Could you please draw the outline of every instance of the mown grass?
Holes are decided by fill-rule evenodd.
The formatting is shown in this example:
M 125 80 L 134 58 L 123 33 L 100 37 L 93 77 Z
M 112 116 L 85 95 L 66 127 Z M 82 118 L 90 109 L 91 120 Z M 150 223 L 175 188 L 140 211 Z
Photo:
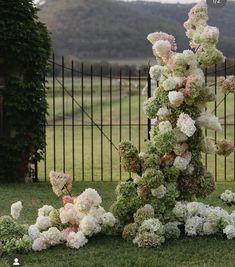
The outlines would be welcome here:
M 142 267 L 226 267 L 234 267 L 235 257 L 234 251 L 235 245 L 235 240 L 228 240 L 217 237 L 199 237 L 193 238 L 185 237 L 178 240 L 167 242 L 160 247 L 155 249 L 140 249 L 136 247 L 130 242 L 126 242 L 120 237 L 115 237 L 99 235 L 91 238 L 86 246 L 78 250 L 69 249 L 62 245 L 37 253 L 30 252 L 19 257 L 24 263 L 24 267 L 48 267 L 52 266 L 65 267 L 76 267 L 80 266 L 91 267 L 120 267 L 124 266 L 129 267 L 133 266 Z M 3 184 L 0 187 L 0 215 L 9 214 L 9 208 L 11 203 L 20 199 L 23 203 L 24 208 L 21 215 L 20 222 L 34 223 L 38 208 L 45 204 L 50 204 L 56 207 L 61 207 L 61 200 L 52 193 L 49 183 L 40 183 L 38 184 L 13 184 L 9 185 Z M 100 193 L 103 199 L 103 205 L 107 210 L 115 198 L 114 190 L 117 183 L 101 182 L 75 182 L 73 189 L 74 196 L 88 187 L 93 187 Z M 217 185 L 217 190 L 203 201 L 213 205 L 218 205 L 231 211 L 233 207 L 228 207 L 218 199 L 218 195 L 226 189 L 235 190 L 235 184 L 230 183 Z M 0 259 L 0 267 L 8 266 L 6 256 Z
M 72 97 L 71 99 L 72 88 L 71 77 L 65 77 L 65 86 L 66 89 L 64 102 L 65 108 L 65 170 L 71 174 L 77 180 L 84 180 L 88 181 L 93 180 L 98 181 L 102 180 L 107 181 L 120 179 L 120 162 L 118 154 L 115 149 L 95 125 L 91 126 L 91 122 L 88 116 L 84 113 L 84 138 L 82 141 L 82 110 L 74 101 L 74 159 L 75 173 L 73 174 L 72 118 Z M 122 92 L 120 97 L 120 82 L 117 78 L 112 80 L 112 90 L 110 93 L 110 80 L 104 77 L 102 91 L 103 98 L 101 103 L 101 89 L 100 79 L 94 77 L 92 90 L 93 96 L 93 118 L 94 122 L 100 125 L 102 119 L 103 125 L 103 131 L 108 138 L 112 140 L 113 144 L 117 146 L 120 140 L 131 139 L 138 149 L 145 150 L 145 141 L 147 137 L 147 119 L 142 109 L 143 103 L 146 99 L 146 96 L 142 96 L 142 89 L 146 83 L 144 76 L 139 87 L 138 80 L 132 80 L 130 85 L 128 80 L 123 79 L 121 88 Z M 39 164 L 39 176 L 42 180 L 47 178 L 49 171 L 54 168 L 54 149 L 53 140 L 55 134 L 56 154 L 56 170 L 63 170 L 63 153 L 62 88 L 56 80 L 55 93 L 55 133 L 52 127 L 53 121 L 53 101 L 52 78 L 47 81 L 49 86 L 48 95 L 49 110 L 48 119 L 48 126 L 46 130 L 47 138 L 47 147 L 46 154 L 47 162 L 46 167 L 43 161 Z M 235 176 L 234 163 L 235 161 L 234 154 L 225 159 L 219 156 L 209 155 L 207 158 L 207 167 L 216 177 L 217 181 L 233 181 Z M 234 101 L 234 95 L 229 95 L 227 98 L 226 107 L 223 101 L 216 110 L 222 124 L 227 123 L 227 126 L 223 126 L 223 131 L 217 134 L 217 140 L 225 138 L 235 141 L 234 110 L 235 106 Z M 84 109 L 91 117 L 91 83 L 90 79 L 84 78 Z M 74 83 L 74 97 L 80 106 L 82 104 L 81 91 L 81 78 L 75 76 Z M 217 105 L 224 96 L 217 87 Z M 82 175 L 82 143 L 84 146 L 84 175 Z M 215 139 L 215 135 L 213 131 L 208 130 L 207 133 L 210 138 Z M 102 137 L 103 135 L 103 165 L 101 164 L 102 160 L 101 147 Z M 208 108 L 213 111 L 216 103 L 209 103 Z M 92 127 L 93 129 L 93 165 L 92 162 Z M 213 84 L 213 76 L 207 80 Z M 125 174 L 122 172 L 122 178 L 126 178 Z M 110 129 L 110 123 L 114 124 Z M 93 167 L 93 178 L 92 175 L 92 165 Z M 101 112 L 101 105 L 102 103 L 102 115 Z M 141 126 L 138 125 L 140 121 Z

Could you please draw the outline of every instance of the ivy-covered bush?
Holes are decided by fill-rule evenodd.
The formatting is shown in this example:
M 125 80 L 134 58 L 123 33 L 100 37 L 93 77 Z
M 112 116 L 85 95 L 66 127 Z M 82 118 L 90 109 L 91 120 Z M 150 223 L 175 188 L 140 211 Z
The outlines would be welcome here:
M 0 180 L 12 181 L 22 179 L 27 171 L 28 162 L 31 160 L 39 161 L 42 157 L 42 152 L 45 146 L 44 131 L 45 115 L 47 111 L 47 105 L 44 78 L 47 66 L 47 61 L 50 55 L 51 48 L 51 44 L 47 28 L 38 20 L 37 13 L 37 9 L 31 0 L 0 0 L 0 84 L 0 99 L 1 126 L 0 139 Z

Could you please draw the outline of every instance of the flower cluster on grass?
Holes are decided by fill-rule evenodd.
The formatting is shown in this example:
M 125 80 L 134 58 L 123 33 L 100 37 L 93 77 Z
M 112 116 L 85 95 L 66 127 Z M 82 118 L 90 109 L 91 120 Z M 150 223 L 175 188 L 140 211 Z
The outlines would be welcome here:
M 229 205 L 235 204 L 235 193 L 234 193 L 230 190 L 226 190 L 220 195 L 220 199 Z
M 65 243 L 67 247 L 78 249 L 83 246 L 88 242 L 88 238 L 102 231 L 105 232 L 115 225 L 116 220 L 111 212 L 106 212 L 104 208 L 101 206 L 102 200 L 100 196 L 95 189 L 89 188 L 76 197 L 72 197 L 66 194 L 63 198 L 63 207 L 56 209 L 50 205 L 45 205 L 38 209 L 38 215 L 34 225 L 20 225 L 16 220 L 18 218 L 23 207 L 21 201 L 12 204 L 11 209 L 11 216 L 4 216 L 0 217 L 0 249 L 4 252 L 10 253 L 14 252 L 23 253 L 31 250 L 36 251 L 41 251 L 55 245 Z M 50 172 L 52 187 L 56 195 L 60 195 L 64 193 L 63 189 L 66 184 L 69 193 L 72 188 L 71 179 L 69 175 L 61 173 L 54 173 Z

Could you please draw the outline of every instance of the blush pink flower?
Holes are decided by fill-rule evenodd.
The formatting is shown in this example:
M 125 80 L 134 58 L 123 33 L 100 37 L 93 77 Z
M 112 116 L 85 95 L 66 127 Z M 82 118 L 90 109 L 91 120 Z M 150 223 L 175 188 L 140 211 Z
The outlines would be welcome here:
M 171 45 L 171 49 L 172 51 L 176 51 L 177 49 L 176 41 L 174 36 L 163 32 L 153 32 L 155 33 L 150 33 L 147 37 L 148 40 L 153 44 L 158 41 L 161 40 L 165 41 L 169 41 L 169 42 Z
M 53 192 L 58 196 L 60 196 L 64 193 L 67 193 L 71 191 L 72 189 L 72 179 L 69 175 L 62 172 L 58 172 L 52 171 L 49 174 L 50 180 L 50 184 L 51 182 Z
M 79 227 L 74 225 L 75 226 L 71 226 L 64 229 L 61 233 L 61 240 L 66 241 L 67 241 L 68 237 L 68 236 L 71 232 L 75 232 L 76 233 L 79 229 Z
M 73 204 L 74 202 L 74 198 L 70 196 L 66 195 L 65 196 L 64 195 L 62 199 L 64 206 L 68 203 L 69 203 Z

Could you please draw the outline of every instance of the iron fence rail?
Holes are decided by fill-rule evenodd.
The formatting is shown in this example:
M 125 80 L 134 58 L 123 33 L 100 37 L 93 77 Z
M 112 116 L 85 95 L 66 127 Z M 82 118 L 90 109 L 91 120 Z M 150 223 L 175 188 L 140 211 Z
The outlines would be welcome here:
M 85 71 L 84 64 L 80 63 L 79 70 L 73 61 L 65 64 L 64 56 L 59 63 L 54 54 L 50 62 L 50 75 L 48 79 L 48 89 L 47 94 L 49 106 L 49 110 L 45 132 L 47 146 L 44 152 L 44 160 L 40 162 L 37 168 L 39 178 L 47 181 L 48 174 L 51 169 L 70 173 L 74 180 L 91 181 L 115 181 L 128 178 L 127 174 L 123 172 L 120 162 L 120 158 L 117 152 L 117 146 L 120 141 L 126 139 L 131 140 L 140 151 L 144 149 L 144 145 L 149 136 L 149 131 L 151 127 L 151 120 L 147 119 L 142 110 L 143 102 L 151 96 L 151 79 L 148 73 L 148 68 L 136 70 L 134 74 L 130 69 L 127 75 L 123 75 L 122 68 L 114 73 L 111 67 L 107 73 L 100 65 L 99 74 L 91 64 L 89 72 Z M 221 138 L 229 138 L 235 142 L 235 96 L 218 94 L 222 100 L 217 100 L 207 108 L 213 109 L 215 115 L 219 116 L 224 131 L 223 135 L 215 133 L 205 129 L 205 135 L 211 137 L 216 141 Z M 213 172 L 216 181 L 235 181 L 235 154 L 222 160 L 219 156 L 205 155 L 204 160 L 206 167 Z M 217 85 L 218 76 L 225 76 L 235 73 L 235 61 L 231 63 L 226 62 L 222 66 L 216 66 L 212 69 L 205 69 L 205 78 L 206 84 L 213 85 L 215 94 L 219 92 Z M 145 86 L 145 96 L 142 91 Z

